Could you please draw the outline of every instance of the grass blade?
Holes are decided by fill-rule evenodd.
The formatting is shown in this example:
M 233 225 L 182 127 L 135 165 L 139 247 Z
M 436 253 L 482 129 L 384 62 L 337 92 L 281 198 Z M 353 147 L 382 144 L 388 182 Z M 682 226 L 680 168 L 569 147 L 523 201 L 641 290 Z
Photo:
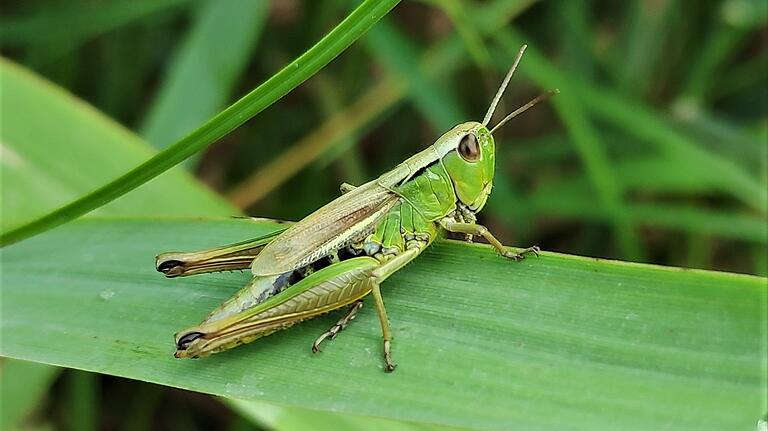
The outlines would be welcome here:
M 99 407 L 99 399 L 100 383 L 96 374 L 79 371 L 75 371 L 67 374 L 65 380 L 67 393 L 65 411 L 65 421 L 69 429 L 84 431 L 94 431 L 98 429 Z
M 659 115 L 644 105 L 617 95 L 610 89 L 581 82 L 578 78 L 564 75 L 533 48 L 529 48 L 526 53 L 526 70 L 529 77 L 544 86 L 556 86 L 564 82 L 568 82 L 568 88 L 574 92 L 595 117 L 619 126 L 630 135 L 653 144 L 658 148 L 659 153 L 672 160 L 679 160 L 682 168 L 709 174 L 709 182 L 743 202 L 747 206 L 758 211 L 763 215 L 768 214 L 768 196 L 764 192 L 764 185 L 739 166 L 731 161 L 700 147 Z M 507 48 L 508 55 L 513 55 L 522 38 L 509 29 L 496 34 L 497 41 Z M 504 64 L 499 63 L 500 70 Z
M 443 426 L 411 423 L 367 416 L 343 415 L 326 411 L 309 410 L 287 407 L 278 407 L 261 402 L 232 399 L 225 399 L 225 403 L 255 424 L 274 431 L 360 431 L 374 429 L 380 431 L 433 431 L 451 429 Z
M 387 80 L 371 89 L 347 108 L 331 116 L 326 122 L 292 145 L 278 157 L 267 164 L 227 192 L 227 197 L 236 207 L 245 208 L 267 195 L 285 180 L 316 159 L 338 140 L 347 137 L 355 130 L 362 126 L 374 116 L 395 102 L 402 90 L 391 82 Z
M 433 0 L 436 5 L 441 8 L 451 21 L 452 24 L 463 41 L 469 54 L 477 67 L 484 69 L 490 66 L 491 61 L 490 54 L 485 45 L 479 32 L 464 18 L 471 13 L 467 11 L 461 0 Z
M 3 46 L 14 46 L 66 41 L 78 44 L 89 38 L 97 36 L 155 14 L 163 13 L 188 4 L 190 0 L 119 0 L 94 4 L 83 2 L 70 4 L 63 7 L 53 8 L 26 16 L 4 17 L 0 22 L 0 40 Z
M 93 181 L 108 180 L 117 171 L 124 170 L 154 154 L 153 150 L 136 135 L 61 89 L 13 63 L 3 61 L 0 70 L 3 92 L 2 100 L 3 126 L 0 130 L 2 144 L 2 177 L 3 183 L 2 226 L 7 227 L 33 218 L 89 190 Z M 141 190 L 101 208 L 100 214 L 131 216 L 236 215 L 238 211 L 195 181 L 189 174 L 181 170 L 174 170 Z M 0 380 L 0 419 L 0 430 L 28 429 L 22 425 L 39 404 L 60 372 L 60 368 L 22 361 L 6 360 L 2 364 Z M 91 375 L 79 373 L 65 376 L 65 383 L 72 393 L 68 403 L 67 415 L 72 429 L 94 428 L 94 424 L 89 419 L 93 412 L 88 405 L 95 400 L 90 387 L 96 385 Z
M 625 31 L 626 45 L 622 47 L 621 52 L 623 63 L 620 73 L 620 80 L 618 85 L 623 92 L 638 95 L 645 95 L 652 86 L 654 76 L 651 71 L 658 70 L 658 64 L 662 59 L 660 47 L 664 45 L 671 32 L 671 26 L 672 16 L 678 6 L 672 1 L 663 0 L 656 2 L 637 1 L 627 5 L 627 22 L 623 27 Z
M 152 179 L 213 143 L 257 114 L 306 80 L 338 55 L 369 29 L 397 4 L 400 0 L 365 0 L 345 19 L 314 46 L 254 90 L 214 117 L 202 126 L 149 160 L 100 188 L 30 223 L 8 232 L 4 232 L 0 237 L 0 246 L 6 246 L 70 221 L 119 197 Z
M 269 2 L 265 1 L 254 2 L 249 0 L 228 0 L 201 4 L 193 27 L 180 47 L 142 127 L 142 134 L 149 143 L 161 149 L 181 138 L 222 108 L 247 64 L 268 12 Z
M 116 172 L 122 172 L 154 155 L 155 151 L 134 134 L 85 103 L 31 72 L 9 61 L 0 60 L 0 81 L 3 93 L 0 102 L 3 123 L 0 129 L 2 174 L 2 215 L 0 225 L 4 231 L 34 219 L 83 194 L 99 183 L 113 178 Z M 238 212 L 224 200 L 196 182 L 192 176 L 182 170 L 173 170 L 161 179 L 146 185 L 139 191 L 117 200 L 99 209 L 99 214 L 120 215 L 190 216 L 199 215 L 233 215 Z
M 29 362 L 6 359 L 0 365 L 0 427 L 4 430 L 24 429 L 24 425 L 30 414 L 35 411 L 59 372 L 59 368 Z
M 390 23 L 385 20 L 364 39 L 369 48 L 380 61 L 384 63 L 398 79 L 408 82 L 411 98 L 417 107 L 431 124 L 436 133 L 441 133 L 461 121 L 465 121 L 468 117 L 463 113 L 458 102 L 449 88 L 441 84 L 440 80 L 430 79 L 423 73 L 415 45 L 410 41 Z
M 516 264 L 501 259 L 487 246 L 440 241 L 382 286 L 396 339 L 393 349 L 400 368 L 391 376 L 381 371 L 379 327 L 373 308 L 364 308 L 356 321 L 318 356 L 310 354 L 310 342 L 338 318 L 335 314 L 315 319 L 251 344 L 198 361 L 174 360 L 172 333 L 198 320 L 246 282 L 248 274 L 222 274 L 167 280 L 155 272 L 150 258 L 160 251 L 196 249 L 259 235 L 280 225 L 233 219 L 204 221 L 85 219 L 3 250 L 3 302 L 9 305 L 0 318 L 3 340 L 0 355 L 106 373 L 240 399 L 254 399 L 289 406 L 481 429 L 553 429 L 566 422 L 571 430 L 617 429 L 643 430 L 667 427 L 679 430 L 749 429 L 764 412 L 768 289 L 765 278 L 614 262 L 549 253 Z M 35 271 L 41 261 L 48 263 L 46 271 Z M 93 271 L 94 256 L 98 256 L 98 272 Z

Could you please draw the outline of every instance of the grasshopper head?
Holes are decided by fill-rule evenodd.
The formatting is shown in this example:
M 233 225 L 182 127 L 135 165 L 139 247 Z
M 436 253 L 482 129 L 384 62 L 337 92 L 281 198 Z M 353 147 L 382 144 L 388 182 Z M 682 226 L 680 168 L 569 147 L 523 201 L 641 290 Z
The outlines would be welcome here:
M 493 137 L 483 124 L 476 122 L 466 122 L 454 128 L 450 139 L 453 150 L 445 154 L 442 160 L 445 167 L 452 180 L 458 199 L 471 210 L 476 212 L 482 209 L 491 191 L 494 173 L 495 157 L 495 146 Z
M 459 125 L 447 133 L 438 141 L 440 146 L 448 146 L 456 151 L 449 151 L 444 153 L 443 162 L 449 175 L 453 181 L 457 196 L 470 210 L 477 212 L 483 207 L 491 191 L 494 173 L 495 151 L 494 132 L 511 119 L 524 112 L 539 102 L 559 92 L 555 90 L 551 90 L 535 98 L 505 117 L 489 130 L 487 126 L 527 46 L 523 45 L 520 50 L 517 57 L 498 90 L 482 122 L 468 122 Z

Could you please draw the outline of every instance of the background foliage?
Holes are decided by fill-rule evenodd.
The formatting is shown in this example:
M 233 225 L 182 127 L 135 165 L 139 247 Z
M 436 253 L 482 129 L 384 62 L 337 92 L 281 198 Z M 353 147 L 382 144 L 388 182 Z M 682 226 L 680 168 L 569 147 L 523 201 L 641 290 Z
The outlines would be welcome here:
M 356 44 L 310 80 L 195 159 L 126 196 L 99 210 L 102 215 L 232 215 L 240 213 L 295 221 L 337 195 L 340 181 L 361 184 L 432 142 L 444 130 L 461 120 L 481 118 L 499 80 L 522 42 L 531 46 L 502 106 L 507 112 L 547 88 L 558 87 L 562 94 L 502 129 L 494 192 L 481 220 L 507 243 L 539 246 L 559 252 L 763 275 L 767 275 L 768 151 L 768 6 L 761 0 L 608 2 L 435 0 L 403 3 Z M 349 13 L 355 1 L 155 1 L 59 2 L 36 0 L 4 4 L 0 32 L 2 55 L 2 106 L 3 230 L 15 227 L 93 189 L 152 155 L 142 139 L 161 150 L 194 129 L 307 49 Z M 240 416 L 200 395 L 81 372 L 57 372 L 48 367 L 6 360 L 3 364 L 3 420 L 15 426 L 33 415 L 31 423 L 76 429 L 221 426 L 244 427 L 261 416 L 260 426 L 281 427 L 271 406 L 236 408 Z M 52 96 L 61 92 L 59 86 L 94 107 Z M 120 413 L 127 404 L 138 414 L 125 423 Z M 229 203 L 194 182 L 189 173 L 228 199 Z M 20 394 L 14 380 L 27 390 L 11 404 L 7 393 Z M 123 130 L 95 111 L 100 111 L 132 131 Z

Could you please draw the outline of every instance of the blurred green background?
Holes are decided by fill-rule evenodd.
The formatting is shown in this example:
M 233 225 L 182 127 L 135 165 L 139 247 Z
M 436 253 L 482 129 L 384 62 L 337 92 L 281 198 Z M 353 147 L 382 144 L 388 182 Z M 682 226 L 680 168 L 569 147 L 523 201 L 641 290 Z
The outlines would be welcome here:
M 562 94 L 509 123 L 498 135 L 497 175 L 492 196 L 480 218 L 504 243 L 582 255 L 763 275 L 768 274 L 768 187 L 768 2 L 759 0 L 689 1 L 493 1 L 437 0 L 404 2 L 347 51 L 300 87 L 183 167 L 248 215 L 296 221 L 336 196 L 341 181 L 360 185 L 430 144 L 441 133 L 460 121 L 481 119 L 500 80 L 522 42 L 530 45 L 495 119 L 546 89 L 558 87 Z M 175 142 L 309 48 L 351 10 L 356 1 L 242 0 L 206 1 L 162 0 L 67 1 L 33 0 L 3 3 L 0 24 L 2 55 L 69 91 L 161 149 Z M 240 414 L 209 397 L 116 378 L 5 361 L 2 372 L 4 424 L 32 429 L 246 429 L 275 427 L 275 423 Z M 4 180 L 3 227 L 14 226 L 15 197 L 5 194 L 13 185 Z M 31 205 L 29 215 L 37 216 L 67 201 L 53 197 L 49 204 Z M 23 396 L 5 385 L 10 368 L 26 389 Z M 103 183 L 95 180 L 83 192 Z

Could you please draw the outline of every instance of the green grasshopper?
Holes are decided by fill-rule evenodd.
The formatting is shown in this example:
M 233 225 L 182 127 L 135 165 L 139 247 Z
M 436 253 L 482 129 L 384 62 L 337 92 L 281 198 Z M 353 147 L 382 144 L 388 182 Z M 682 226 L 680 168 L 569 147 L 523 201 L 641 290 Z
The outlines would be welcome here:
M 523 46 L 496 94 L 482 122 L 467 122 L 458 125 L 441 136 L 435 143 L 374 180 L 358 187 L 342 183 L 341 196 L 290 227 L 258 238 L 210 250 L 185 253 L 163 253 L 156 257 L 156 269 L 171 277 L 218 271 L 250 268 L 254 276 L 246 286 L 212 312 L 198 325 L 176 333 L 176 358 L 198 358 L 243 344 L 306 320 L 349 305 L 349 312 L 311 345 L 315 354 L 324 340 L 333 338 L 352 320 L 363 305 L 363 298 L 372 293 L 382 330 L 385 371 L 395 370 L 391 355 L 392 335 L 380 288 L 381 283 L 416 257 L 443 231 L 464 234 L 468 242 L 475 236 L 482 236 L 504 257 L 518 261 L 528 253 L 538 254 L 538 246 L 530 247 L 518 253 L 507 250 L 485 227 L 476 223 L 476 213 L 483 208 L 491 191 L 494 172 L 495 145 L 492 133 L 508 121 L 557 91 L 542 94 L 510 114 L 489 130 L 487 126 L 525 50 Z

